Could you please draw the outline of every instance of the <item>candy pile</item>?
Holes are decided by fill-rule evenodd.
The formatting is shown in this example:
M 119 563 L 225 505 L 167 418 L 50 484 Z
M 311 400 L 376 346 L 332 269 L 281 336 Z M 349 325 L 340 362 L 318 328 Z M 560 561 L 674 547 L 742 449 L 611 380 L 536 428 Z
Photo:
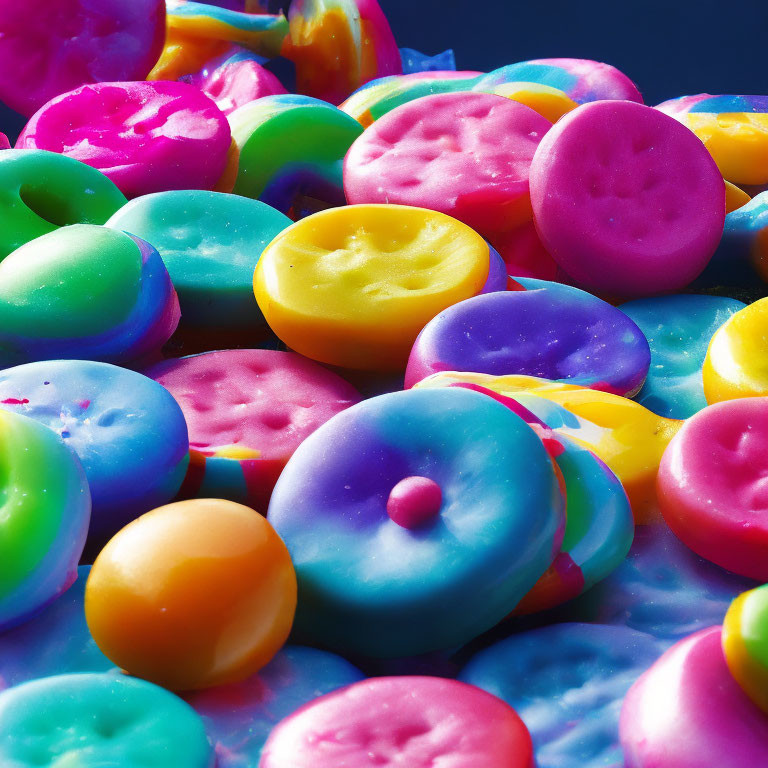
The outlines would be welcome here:
M 0 0 L 0 101 L 29 118 L 14 146 L 0 136 L 0 766 L 107 766 L 135 768 L 738 768 L 768 766 L 768 533 L 768 171 L 768 96 L 684 96 L 651 108 L 625 74 L 593 60 L 544 59 L 511 64 L 489 73 L 455 70 L 453 55 L 399 50 L 377 0 L 294 0 L 290 4 L 263 0 L 57 0 L 46 15 Z

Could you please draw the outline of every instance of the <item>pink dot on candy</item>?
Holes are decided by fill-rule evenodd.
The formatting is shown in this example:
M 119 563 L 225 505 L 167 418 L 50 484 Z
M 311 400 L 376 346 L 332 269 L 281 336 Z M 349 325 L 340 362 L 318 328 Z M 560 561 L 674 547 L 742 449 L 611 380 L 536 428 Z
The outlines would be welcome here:
M 430 521 L 439 514 L 442 502 L 442 493 L 439 485 L 429 478 L 418 476 L 413 476 L 405 478 L 396 484 L 390 493 L 386 506 L 387 512 L 392 521 L 404 528 L 413 529 L 421 526 Z

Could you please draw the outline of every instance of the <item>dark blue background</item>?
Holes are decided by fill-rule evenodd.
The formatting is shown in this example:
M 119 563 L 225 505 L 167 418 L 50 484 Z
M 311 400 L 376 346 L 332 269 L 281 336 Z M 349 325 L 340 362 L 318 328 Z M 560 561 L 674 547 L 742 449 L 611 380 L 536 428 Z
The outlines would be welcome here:
M 435 54 L 451 46 L 455 51 L 459 68 L 488 70 L 516 61 L 545 57 L 581 57 L 605 61 L 620 68 L 636 82 L 650 105 L 674 96 L 700 92 L 721 93 L 768 94 L 768 0 L 565 0 L 379 0 L 389 19 L 399 45 Z M 24 122 L 0 105 L 0 129 L 14 137 Z

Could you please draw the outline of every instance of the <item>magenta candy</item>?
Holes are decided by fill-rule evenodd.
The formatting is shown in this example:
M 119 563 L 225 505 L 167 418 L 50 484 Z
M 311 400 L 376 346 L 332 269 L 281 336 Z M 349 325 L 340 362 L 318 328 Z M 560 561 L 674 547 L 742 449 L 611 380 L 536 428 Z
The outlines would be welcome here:
M 390 494 L 386 506 L 388 517 L 402 527 L 409 529 L 415 529 L 436 517 L 440 510 L 442 502 L 442 492 L 440 486 L 428 477 L 412 476 L 403 479 L 395 485 Z
M 501 233 L 493 238 L 492 244 L 504 261 L 508 275 L 514 277 L 524 277 L 553 281 L 557 279 L 558 273 L 557 264 L 545 250 L 537 233 L 532 220 L 505 233 Z
M 725 214 L 725 190 L 722 176 L 701 141 L 677 121 L 649 107 L 626 101 L 602 101 L 583 105 L 563 117 L 541 142 L 531 165 L 530 181 L 534 220 L 544 246 L 561 267 L 583 287 L 610 295 L 640 296 L 682 289 L 698 276 L 707 264 L 722 237 Z
M 224 115 L 208 97 L 192 85 L 178 82 L 158 81 L 154 82 L 121 82 L 87 85 L 53 99 L 41 108 L 30 120 L 19 137 L 17 148 L 33 148 L 49 150 L 72 157 L 98 169 L 113 181 L 127 197 L 175 189 L 212 189 L 223 174 L 231 141 L 229 125 Z
M 344 188 L 349 203 L 394 203 L 427 208 L 448 214 L 468 224 L 484 235 L 509 229 L 530 219 L 529 167 L 538 143 L 552 125 L 545 118 L 522 104 L 496 95 L 476 93 L 447 93 L 429 96 L 406 103 L 380 118 L 355 141 L 347 154 L 344 165 Z
M 5 149 L 10 149 L 10 143 L 6 135 L 0 132 L 0 150 Z
M 679 642 L 665 653 L 629 690 L 623 704 L 620 723 L 620 738 L 624 751 L 626 768 L 743 768 L 768 765 L 768 718 L 747 696 L 729 672 L 721 646 L 721 627 L 715 626 L 701 631 Z

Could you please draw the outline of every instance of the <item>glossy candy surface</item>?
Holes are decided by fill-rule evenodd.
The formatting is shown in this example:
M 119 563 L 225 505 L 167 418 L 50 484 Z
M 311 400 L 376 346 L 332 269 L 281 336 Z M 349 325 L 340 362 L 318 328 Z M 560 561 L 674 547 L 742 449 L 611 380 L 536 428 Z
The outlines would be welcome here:
M 431 768 L 442 763 L 453 768 L 533 768 L 533 758 L 530 735 L 515 711 L 499 699 L 471 686 L 456 681 L 429 677 L 387 677 L 366 680 L 316 700 L 281 722 L 272 733 L 265 747 L 259 768 L 364 768 L 373 765 L 402 765 L 411 768 Z
M 468 371 L 497 375 L 529 375 L 581 385 L 629 396 L 641 389 L 651 359 L 648 344 L 639 328 L 629 318 L 614 307 L 584 291 L 561 284 L 526 278 L 516 280 L 518 289 L 476 297 L 451 306 L 428 323 L 420 333 L 410 354 L 405 381 L 406 388 L 434 373 L 442 371 Z
M 328 210 L 304 219 L 278 235 L 262 254 L 254 275 L 254 291 L 261 310 L 276 335 L 292 349 L 318 361 L 351 368 L 383 371 L 404 369 L 411 346 L 424 325 L 446 307 L 481 292 L 489 274 L 489 248 L 486 242 L 467 226 L 441 213 L 403 206 L 361 205 Z
M 281 475 L 272 497 L 268 517 L 289 548 L 299 580 L 298 635 L 334 648 L 375 656 L 389 657 L 418 654 L 463 643 L 494 625 L 510 611 L 548 567 L 561 543 L 564 521 L 561 495 L 550 460 L 538 437 L 519 417 L 484 395 L 460 389 L 398 392 L 369 399 L 337 415 L 302 443 Z M 439 514 L 413 530 L 397 524 L 387 513 L 387 500 L 394 487 L 406 477 L 427 477 L 441 487 L 442 501 Z M 520 539 L 529 542 L 525 548 L 514 545 Z
M 196 499 L 163 506 L 138 518 L 119 532 L 100 553 L 91 570 L 86 587 L 85 610 L 90 631 L 102 651 L 121 668 L 175 690 L 199 689 L 244 680 L 266 665 L 285 642 L 291 627 L 296 603 L 296 578 L 286 547 L 267 521 L 252 509 L 221 499 Z
M 23 149 L 47 149 L 80 160 L 102 171 L 128 197 L 173 189 L 213 189 L 224 170 L 231 139 L 228 121 L 210 98 L 188 83 L 165 82 L 108 82 L 82 87 L 57 97 L 40 108 L 23 129 L 16 146 Z

